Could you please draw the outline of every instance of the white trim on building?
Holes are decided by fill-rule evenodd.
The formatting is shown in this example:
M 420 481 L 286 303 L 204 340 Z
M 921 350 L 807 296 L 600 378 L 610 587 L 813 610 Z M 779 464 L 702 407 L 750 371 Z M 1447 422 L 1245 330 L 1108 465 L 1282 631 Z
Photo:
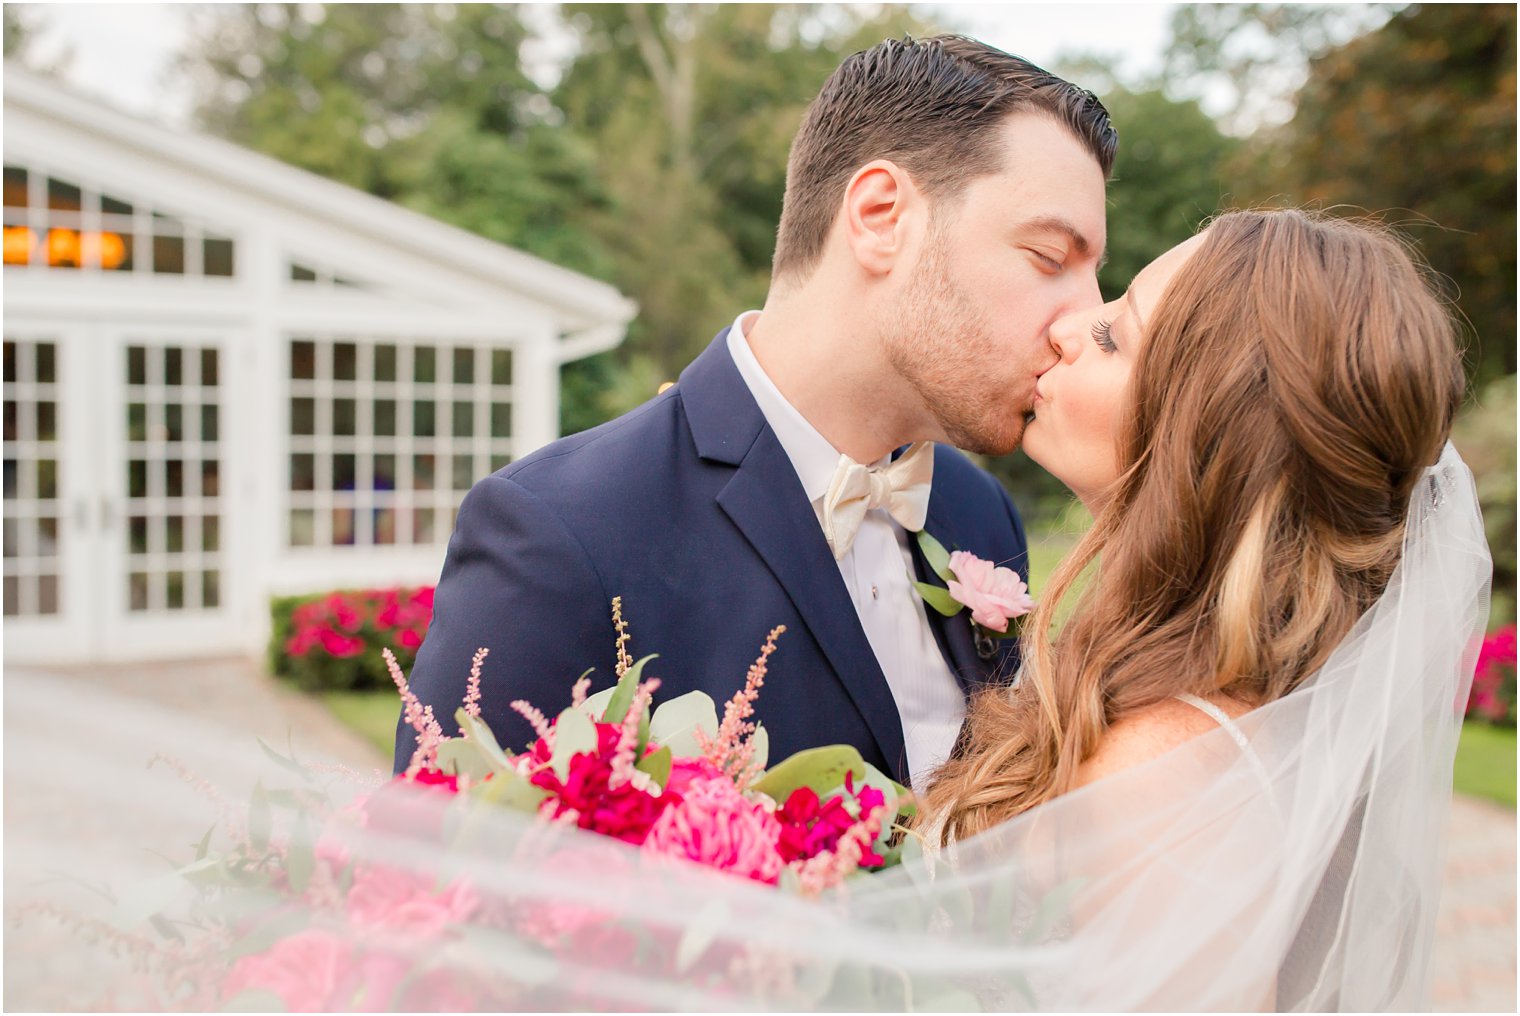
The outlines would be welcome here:
M 4 71 L 5 255 L 5 657 L 13 661 L 70 662 L 259 651 L 267 633 L 270 594 L 436 580 L 459 500 L 472 481 L 557 437 L 559 366 L 621 343 L 635 306 L 615 288 L 235 145 L 141 120 L 7 65 Z

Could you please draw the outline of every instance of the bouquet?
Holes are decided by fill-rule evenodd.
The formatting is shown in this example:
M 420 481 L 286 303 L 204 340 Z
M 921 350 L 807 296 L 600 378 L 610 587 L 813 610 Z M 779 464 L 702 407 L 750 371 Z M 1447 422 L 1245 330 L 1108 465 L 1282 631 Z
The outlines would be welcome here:
M 480 716 L 481 674 L 488 653 L 477 651 L 457 718 L 460 736 L 446 738 L 431 708 L 420 705 L 391 653 L 384 656 L 419 744 L 405 772 L 342 804 L 322 788 L 319 770 L 263 746 L 270 757 L 303 780 L 298 788 L 255 788 L 246 816 L 227 815 L 219 828 L 226 847 L 213 850 L 213 829 L 171 878 L 122 897 L 115 920 L 120 929 L 150 924 L 163 937 L 154 957 L 155 1007 L 309 1010 L 530 1008 L 547 998 L 581 1007 L 623 1007 L 576 957 L 594 955 L 601 964 L 637 961 L 666 974 L 711 967 L 714 983 L 734 984 L 734 967 L 766 954 L 685 922 L 663 937 L 649 910 L 668 904 L 687 916 L 710 896 L 711 877 L 746 880 L 760 893 L 816 898 L 855 877 L 899 863 L 904 848 L 897 821 L 911 813 L 908 793 L 844 745 L 810 749 L 769 768 L 767 735 L 752 713 L 783 627 L 773 630 L 720 720 L 714 700 L 698 691 L 655 705 L 659 679 L 643 677 L 654 657 L 631 660 L 618 600 L 613 601 L 618 657 L 616 685 L 591 695 L 589 671 L 574 684 L 573 704 L 551 720 L 522 700 L 512 706 L 532 724 L 536 738 L 519 754 L 504 750 Z M 191 899 L 177 912 L 170 905 L 188 885 Z M 761 962 L 755 977 L 774 976 Z

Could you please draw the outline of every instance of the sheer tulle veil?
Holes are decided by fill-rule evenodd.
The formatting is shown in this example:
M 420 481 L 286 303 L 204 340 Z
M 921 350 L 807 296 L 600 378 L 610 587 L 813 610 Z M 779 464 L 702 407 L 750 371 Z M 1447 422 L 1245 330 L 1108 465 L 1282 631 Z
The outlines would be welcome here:
M 500 908 L 509 917 L 478 933 L 396 931 L 402 947 L 425 959 L 438 1008 L 574 1009 L 1412 1010 L 1424 1007 L 1454 749 L 1488 608 L 1489 561 L 1471 473 L 1449 444 L 1412 496 L 1402 560 L 1386 591 L 1319 671 L 1296 691 L 1239 719 L 1245 745 L 1220 728 L 1146 764 L 1078 790 L 940 853 L 911 848 L 905 864 L 813 901 L 696 868 L 652 861 L 619 843 L 505 813 L 465 829 L 445 860 L 428 833 L 454 820 L 451 813 L 408 812 L 407 821 L 330 831 L 319 850 L 469 883 L 471 905 Z M 188 731 L 170 717 L 112 712 L 120 703 L 52 703 L 50 715 L 73 714 L 78 744 L 56 752 L 56 726 L 6 750 L 46 757 L 73 811 L 91 808 L 92 795 L 142 795 L 132 829 L 102 830 L 98 841 L 63 846 L 76 870 L 98 853 L 130 842 L 184 858 L 183 838 L 154 843 L 155 831 L 180 825 L 186 799 L 164 795 L 172 775 L 141 770 L 147 754 L 171 753 L 223 785 L 229 801 L 259 778 L 275 787 L 283 778 L 254 744 Z M 289 929 L 321 918 L 285 904 L 279 915 Z M 315 782 L 326 794 L 352 793 L 340 779 L 324 775 Z M 355 948 L 378 948 L 372 928 Z

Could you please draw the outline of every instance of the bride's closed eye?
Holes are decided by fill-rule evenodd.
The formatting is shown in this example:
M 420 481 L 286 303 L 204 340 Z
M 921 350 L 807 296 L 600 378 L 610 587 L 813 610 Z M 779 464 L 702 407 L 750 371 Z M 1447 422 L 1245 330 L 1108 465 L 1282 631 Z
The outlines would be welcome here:
M 1113 353 L 1117 351 L 1117 347 L 1112 338 L 1112 321 L 1099 321 L 1094 323 L 1091 330 L 1094 341 L 1104 353 Z

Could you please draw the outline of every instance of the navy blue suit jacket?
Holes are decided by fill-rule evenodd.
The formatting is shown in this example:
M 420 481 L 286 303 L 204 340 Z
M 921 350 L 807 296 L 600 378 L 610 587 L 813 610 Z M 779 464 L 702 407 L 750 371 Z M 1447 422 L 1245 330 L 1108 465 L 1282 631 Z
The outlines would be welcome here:
M 532 731 L 509 707 L 524 698 L 551 717 L 569 704 L 573 682 L 593 666 L 593 691 L 612 683 L 616 651 L 609 601 L 621 595 L 633 658 L 657 652 L 644 674 L 661 678 L 660 701 L 700 688 L 721 705 L 738 690 L 769 629 L 785 625 L 755 712 L 769 734 L 773 762 L 805 748 L 834 743 L 854 744 L 869 762 L 906 783 L 904 739 L 896 706 L 799 478 L 731 359 L 724 332 L 681 374 L 678 384 L 645 405 L 598 428 L 556 442 L 476 483 L 462 504 L 436 595 L 433 620 L 411 676 L 412 688 L 451 734 L 475 650 L 490 647 L 482 678 L 482 712 L 503 745 L 520 751 Z M 1028 574 L 1026 541 L 1019 515 L 999 483 L 952 448 L 937 447 L 926 529 L 950 549 L 963 549 Z M 930 608 L 927 618 L 951 671 L 968 692 L 993 677 L 1009 677 L 1016 668 L 1015 641 L 1002 641 L 992 661 L 978 656 L 966 611 L 947 620 Z M 397 769 L 404 767 L 415 745 L 411 729 L 398 724 Z M 919 579 L 933 580 L 914 543 Z

